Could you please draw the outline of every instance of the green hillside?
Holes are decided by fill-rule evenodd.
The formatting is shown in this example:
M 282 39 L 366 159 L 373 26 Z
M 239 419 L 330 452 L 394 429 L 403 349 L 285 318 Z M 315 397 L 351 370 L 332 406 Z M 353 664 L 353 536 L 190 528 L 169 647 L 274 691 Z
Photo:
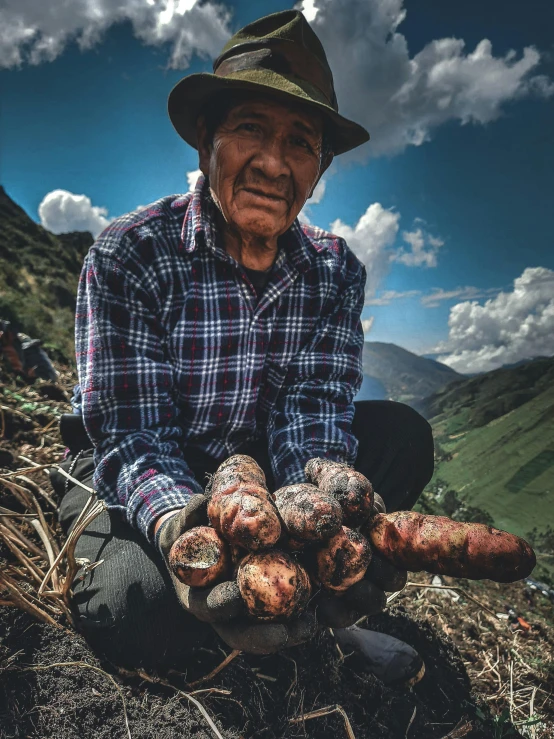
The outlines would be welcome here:
M 422 507 L 460 519 L 488 522 L 531 540 L 547 556 L 541 557 L 541 564 L 551 564 L 554 573 L 554 358 L 537 360 L 509 370 L 500 370 L 454 385 L 425 403 L 427 410 L 441 411 L 431 418 L 436 444 L 436 468 L 432 482 L 421 503 Z
M 37 224 L 18 206 L 11 199 L 0 186 L 0 317 L 11 321 L 17 329 L 35 338 L 40 338 L 51 355 L 65 361 L 74 361 L 74 320 L 75 298 L 80 271 L 84 257 L 93 241 L 91 234 L 78 232 L 55 236 Z

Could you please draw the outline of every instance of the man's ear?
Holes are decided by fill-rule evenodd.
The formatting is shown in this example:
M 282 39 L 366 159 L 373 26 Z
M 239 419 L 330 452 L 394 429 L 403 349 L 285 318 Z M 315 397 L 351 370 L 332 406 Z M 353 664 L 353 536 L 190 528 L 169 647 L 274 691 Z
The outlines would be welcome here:
M 206 125 L 205 116 L 199 116 L 197 120 L 196 131 L 197 129 L 197 141 L 199 160 L 199 167 L 203 174 L 207 177 L 209 176 L 209 171 L 212 148 L 212 143 L 209 139 Z

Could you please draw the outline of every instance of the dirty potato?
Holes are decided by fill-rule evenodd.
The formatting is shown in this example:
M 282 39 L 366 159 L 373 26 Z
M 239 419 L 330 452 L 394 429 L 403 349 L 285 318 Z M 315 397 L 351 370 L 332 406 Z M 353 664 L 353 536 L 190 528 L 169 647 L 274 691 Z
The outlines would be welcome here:
M 269 621 L 279 619 L 287 619 L 300 614 L 307 604 L 310 596 L 310 582 L 307 572 L 287 553 L 277 550 L 273 550 L 269 552 L 248 554 L 240 563 L 237 574 L 237 583 L 242 597 L 250 614 L 260 619 Z
M 206 526 L 198 526 L 187 531 L 178 538 L 172 546 L 169 553 L 169 564 L 173 573 L 181 582 L 194 587 L 205 587 L 225 580 L 229 574 L 231 561 L 229 549 L 226 543 L 213 528 Z

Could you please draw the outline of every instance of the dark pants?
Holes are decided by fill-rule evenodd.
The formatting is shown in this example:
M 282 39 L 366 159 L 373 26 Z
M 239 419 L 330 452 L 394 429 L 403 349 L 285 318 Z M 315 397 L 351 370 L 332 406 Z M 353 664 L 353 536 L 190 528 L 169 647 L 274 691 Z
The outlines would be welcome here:
M 191 649 L 200 646 L 211 633 L 211 629 L 183 611 L 176 598 L 166 568 L 157 551 L 115 511 L 106 511 L 92 523 L 78 541 L 75 556 L 93 561 L 105 560 L 95 570 L 74 583 L 74 604 L 82 631 L 93 647 L 115 662 L 157 668 L 181 668 Z M 389 511 L 410 509 L 433 474 L 433 442 L 430 425 L 409 406 L 388 401 L 362 401 L 357 404 L 352 430 L 359 442 L 358 455 L 354 466 L 372 482 L 376 491 L 382 496 Z M 52 473 L 52 483 L 56 491 L 63 496 L 59 510 L 61 526 L 67 533 L 88 499 L 88 493 L 77 486 L 66 489 L 65 480 L 59 473 Z M 94 468 L 91 451 L 63 462 L 66 470 L 73 461 L 72 475 L 90 486 Z M 211 458 L 195 451 L 185 458 L 200 483 L 204 485 L 206 473 L 213 473 L 219 464 Z M 253 456 L 267 474 L 269 488 L 274 488 L 266 443 L 258 442 L 239 451 Z M 64 440 L 75 453 L 75 435 L 63 434 Z

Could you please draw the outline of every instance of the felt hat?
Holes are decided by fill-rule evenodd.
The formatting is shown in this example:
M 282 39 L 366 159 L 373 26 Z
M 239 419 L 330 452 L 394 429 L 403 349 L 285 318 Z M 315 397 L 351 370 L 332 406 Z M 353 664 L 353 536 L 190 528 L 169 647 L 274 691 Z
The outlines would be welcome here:
M 366 142 L 369 138 L 368 132 L 360 125 L 340 115 L 331 72 L 322 44 L 300 11 L 287 10 L 263 17 L 239 30 L 227 43 L 213 65 L 213 74 L 203 73 L 188 75 L 179 81 L 169 95 L 168 110 L 171 121 L 178 134 L 196 149 L 196 123 L 198 116 L 211 97 L 224 91 L 237 90 L 249 90 L 274 97 L 283 101 L 300 103 L 320 112 L 323 116 L 334 153 L 341 154 Z

